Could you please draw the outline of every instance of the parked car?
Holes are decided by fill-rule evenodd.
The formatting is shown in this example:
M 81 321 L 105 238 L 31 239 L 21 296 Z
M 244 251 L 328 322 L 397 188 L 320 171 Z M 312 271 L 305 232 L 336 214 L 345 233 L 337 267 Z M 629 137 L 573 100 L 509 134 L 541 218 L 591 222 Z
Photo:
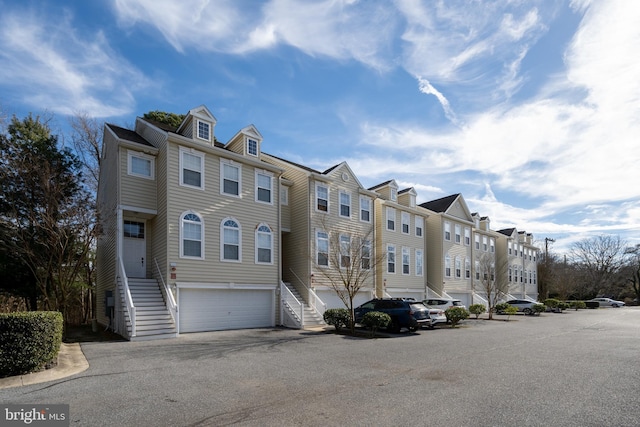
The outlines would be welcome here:
M 621 301 L 614 300 L 609 298 L 595 298 L 588 301 L 589 302 L 596 302 L 598 303 L 600 307 L 621 307 L 625 306 L 625 303 Z
M 429 311 L 429 314 L 431 319 L 431 323 L 432 327 L 440 323 L 442 323 L 446 324 L 447 322 L 447 318 L 443 309 L 427 307 Z
M 513 299 L 506 301 L 506 303 L 517 308 L 519 312 L 523 312 L 523 313 L 528 315 L 530 314 L 534 314 L 533 306 L 540 303 L 534 301 L 519 299 Z
M 406 328 L 411 331 L 415 331 L 421 327 L 433 327 L 429 313 L 429 311 L 425 305 L 412 299 L 394 298 L 375 298 L 354 309 L 355 323 L 361 323 L 362 319 L 366 313 L 373 311 L 378 311 L 388 314 L 391 318 L 391 323 L 387 329 L 392 332 L 399 332 L 401 328 Z
M 430 299 L 423 300 L 423 303 L 429 307 L 433 308 L 437 308 L 443 310 L 445 310 L 450 307 L 461 307 L 466 309 L 466 306 L 462 304 L 461 300 L 456 299 L 438 298 Z

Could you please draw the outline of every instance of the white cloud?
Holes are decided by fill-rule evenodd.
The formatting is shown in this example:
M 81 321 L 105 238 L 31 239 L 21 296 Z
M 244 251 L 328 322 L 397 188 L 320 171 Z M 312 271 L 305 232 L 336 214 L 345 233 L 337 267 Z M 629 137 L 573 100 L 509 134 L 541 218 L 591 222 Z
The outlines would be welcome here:
M 55 17 L 7 11 L 0 19 L 0 56 L 4 65 L 0 68 L 0 77 L 10 97 L 15 97 L 34 108 L 65 114 L 83 111 L 95 117 L 115 116 L 130 113 L 135 102 L 132 90 L 147 86 L 146 78 L 135 68 L 113 51 L 102 33 L 98 32 L 89 36 L 77 34 L 72 28 L 72 16 Z

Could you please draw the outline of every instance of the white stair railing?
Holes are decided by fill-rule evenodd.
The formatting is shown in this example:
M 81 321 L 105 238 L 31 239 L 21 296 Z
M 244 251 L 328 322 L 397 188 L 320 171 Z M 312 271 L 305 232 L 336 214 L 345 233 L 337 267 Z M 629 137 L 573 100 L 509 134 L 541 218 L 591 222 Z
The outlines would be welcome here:
M 123 262 L 120 257 L 118 260 L 118 265 L 119 281 L 116 283 L 123 287 L 122 288 L 123 293 L 125 301 L 125 307 L 129 316 L 130 321 L 131 325 L 131 333 L 130 337 L 136 337 L 136 308 L 133 303 Z M 119 332 L 121 333 L 126 332 L 126 330 Z M 119 294 L 119 288 L 117 293 Z
M 327 306 L 318 296 L 312 289 L 309 289 L 310 299 L 310 307 L 313 309 L 322 317 L 327 308 Z
M 284 326 L 300 328 L 304 328 L 304 304 L 298 300 L 285 284 L 281 280 L 280 285 L 281 307 L 281 320 Z M 286 319 L 292 320 L 293 324 L 287 324 Z
M 174 323 L 176 323 L 177 313 L 177 305 L 174 296 L 169 287 L 165 282 L 162 273 L 160 269 L 156 258 L 154 258 L 155 265 L 160 279 L 162 284 L 161 289 L 166 301 L 167 308 L 168 308 Z

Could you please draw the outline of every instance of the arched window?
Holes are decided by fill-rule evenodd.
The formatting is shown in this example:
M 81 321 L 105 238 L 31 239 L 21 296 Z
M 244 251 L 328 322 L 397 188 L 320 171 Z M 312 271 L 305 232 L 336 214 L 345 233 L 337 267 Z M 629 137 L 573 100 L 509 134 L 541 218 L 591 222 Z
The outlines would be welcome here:
M 234 218 L 226 218 L 221 223 L 221 260 L 226 261 L 241 261 L 241 229 L 239 224 Z
M 271 228 L 265 224 L 259 224 L 255 232 L 256 256 L 255 263 L 268 264 L 273 264 L 273 241 Z
M 180 232 L 181 248 L 180 257 L 199 258 L 204 258 L 203 244 L 204 242 L 203 223 L 201 217 L 193 212 L 189 211 L 182 214 L 180 221 Z

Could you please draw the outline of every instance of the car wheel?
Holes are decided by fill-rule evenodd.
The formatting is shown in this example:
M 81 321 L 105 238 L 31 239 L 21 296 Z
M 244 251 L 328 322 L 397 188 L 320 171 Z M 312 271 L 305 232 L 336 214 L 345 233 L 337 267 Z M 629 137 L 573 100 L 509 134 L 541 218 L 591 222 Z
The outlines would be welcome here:
M 531 315 L 533 313 L 532 309 L 528 308 L 525 308 L 523 311 L 525 315 Z
M 612 304 L 613 309 L 614 308 L 618 308 L 618 304 Z
M 409 326 L 408 329 L 411 332 L 416 332 L 419 328 L 419 326 Z

